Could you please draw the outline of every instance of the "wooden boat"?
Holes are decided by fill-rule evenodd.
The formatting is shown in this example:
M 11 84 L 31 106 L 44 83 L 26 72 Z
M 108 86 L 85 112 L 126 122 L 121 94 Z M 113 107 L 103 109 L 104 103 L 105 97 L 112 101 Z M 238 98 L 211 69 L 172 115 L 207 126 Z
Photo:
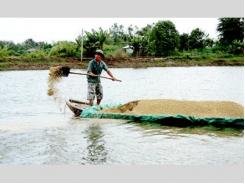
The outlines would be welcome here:
M 88 103 L 81 101 L 70 99 L 68 100 L 70 101 L 66 101 L 66 104 L 69 108 L 74 114 L 76 116 L 80 116 L 81 112 L 82 114 L 83 109 L 88 107 L 91 105 L 88 105 Z

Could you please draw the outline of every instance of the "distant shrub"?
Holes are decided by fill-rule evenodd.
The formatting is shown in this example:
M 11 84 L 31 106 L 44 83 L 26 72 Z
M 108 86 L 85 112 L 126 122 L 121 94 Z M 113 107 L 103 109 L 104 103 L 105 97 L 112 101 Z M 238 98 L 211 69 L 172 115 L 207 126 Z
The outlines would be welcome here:
M 77 45 L 73 42 L 63 41 L 59 41 L 61 42 L 58 42 L 54 45 L 50 51 L 49 55 L 52 56 L 69 57 L 77 57 L 78 53 L 77 49 Z
M 113 52 L 112 52 L 105 57 L 119 58 L 126 58 L 130 56 L 122 49 L 118 49 L 116 50 Z
M 234 55 L 242 54 L 244 51 L 244 43 L 238 40 L 234 40 L 231 45 L 228 46 L 228 52 L 231 54 L 236 54 Z
M 109 56 L 113 55 L 113 53 L 114 53 L 121 48 L 123 47 L 120 45 L 105 45 L 104 48 L 103 52 L 104 51 L 106 57 Z
M 25 57 L 30 58 L 37 58 L 42 59 L 46 57 L 47 55 L 48 57 L 48 53 L 47 53 L 43 50 L 35 50 L 35 51 L 25 54 Z
M 17 54 L 12 50 L 6 47 L 2 47 L 4 48 L 0 48 L 0 57 L 4 57 L 13 56 Z
M 12 55 L 11 54 L 11 53 L 7 48 L 3 48 L 1 49 L 0 47 L 0 57 L 4 57 Z

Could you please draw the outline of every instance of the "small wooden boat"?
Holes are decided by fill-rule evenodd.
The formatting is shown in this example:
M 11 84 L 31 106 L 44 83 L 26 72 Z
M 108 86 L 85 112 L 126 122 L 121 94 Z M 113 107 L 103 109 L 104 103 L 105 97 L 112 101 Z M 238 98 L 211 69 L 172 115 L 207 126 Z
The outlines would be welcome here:
M 69 108 L 74 114 L 76 116 L 80 116 L 81 112 L 82 114 L 83 109 L 89 107 L 90 105 L 88 103 L 76 100 L 69 99 L 69 101 L 66 101 L 66 104 Z

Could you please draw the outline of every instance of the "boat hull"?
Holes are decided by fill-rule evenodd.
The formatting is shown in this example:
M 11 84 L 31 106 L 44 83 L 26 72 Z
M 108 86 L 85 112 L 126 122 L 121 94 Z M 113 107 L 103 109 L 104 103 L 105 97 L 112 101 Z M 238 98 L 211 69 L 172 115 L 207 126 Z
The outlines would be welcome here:
M 75 100 L 69 99 L 69 101 L 66 101 L 66 104 L 69 108 L 74 114 L 76 116 L 80 116 L 80 115 L 85 108 L 89 107 L 89 105 L 85 102 Z

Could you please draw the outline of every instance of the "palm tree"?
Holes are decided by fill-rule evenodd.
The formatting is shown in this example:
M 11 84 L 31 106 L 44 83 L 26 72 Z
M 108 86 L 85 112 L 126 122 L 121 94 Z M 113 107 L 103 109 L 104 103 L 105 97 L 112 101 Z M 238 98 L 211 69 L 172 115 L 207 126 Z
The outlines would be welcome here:
M 99 43 L 99 47 L 102 51 L 103 50 L 103 46 L 108 36 L 108 34 L 106 30 L 104 31 L 100 26 L 99 31 L 95 32 L 95 34 Z

